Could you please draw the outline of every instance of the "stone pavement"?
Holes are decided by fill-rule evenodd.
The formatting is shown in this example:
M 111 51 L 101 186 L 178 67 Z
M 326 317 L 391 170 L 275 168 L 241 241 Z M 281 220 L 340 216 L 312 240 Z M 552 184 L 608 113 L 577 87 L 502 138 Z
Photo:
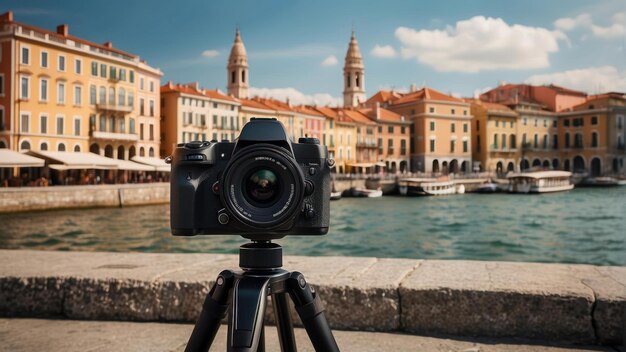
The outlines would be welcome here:
M 2 318 L 0 322 L 0 351 L 22 352 L 31 351 L 66 352 L 79 351 L 83 352 L 158 351 L 182 351 L 193 328 L 190 324 L 143 323 L 60 320 L 20 319 Z M 494 352 L 498 351 L 517 352 L 616 351 L 607 347 L 596 347 L 569 345 L 543 345 L 535 341 L 531 344 L 527 341 L 484 339 L 467 340 L 427 337 L 389 333 L 336 331 L 335 337 L 342 352 L 397 351 L 446 352 Z M 266 351 L 280 351 L 275 327 L 266 327 Z M 305 331 L 301 329 L 296 329 L 298 351 L 313 351 Z M 220 329 L 211 351 L 225 351 L 225 337 L 227 328 L 224 324 Z

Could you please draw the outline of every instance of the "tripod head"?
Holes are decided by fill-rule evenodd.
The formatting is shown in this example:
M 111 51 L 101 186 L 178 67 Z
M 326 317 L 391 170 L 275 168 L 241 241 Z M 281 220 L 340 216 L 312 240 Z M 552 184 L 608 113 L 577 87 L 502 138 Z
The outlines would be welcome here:
M 268 240 L 262 241 L 253 241 L 240 246 L 239 255 L 239 265 L 242 270 L 247 271 L 274 271 L 279 269 L 283 266 L 282 257 L 282 247 L 279 245 Z

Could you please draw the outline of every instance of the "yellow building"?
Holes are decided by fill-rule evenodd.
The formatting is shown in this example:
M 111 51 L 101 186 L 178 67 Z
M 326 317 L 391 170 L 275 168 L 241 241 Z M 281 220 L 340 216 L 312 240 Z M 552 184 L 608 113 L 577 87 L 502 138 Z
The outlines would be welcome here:
M 150 119 L 140 123 L 141 115 L 136 109 L 139 92 L 139 77 L 147 77 L 157 87 L 162 72 L 143 63 L 138 56 L 114 48 L 111 43 L 98 44 L 70 35 L 68 25 L 58 25 L 56 33 L 13 21 L 13 14 L 8 12 L 0 16 L 0 41 L 1 45 L 0 78 L 2 89 L 0 93 L 0 126 L 0 147 L 7 147 L 14 150 L 55 151 L 90 151 L 113 158 L 128 159 L 136 154 L 140 143 L 138 124 L 154 125 L 158 114 L 158 89 L 141 94 L 143 100 L 154 102 L 154 115 L 145 115 Z M 145 147 L 158 150 L 160 136 L 157 128 Z
M 514 111 L 505 105 L 485 102 L 478 100 L 470 100 L 471 106 L 471 113 L 475 120 L 471 123 L 473 170 L 477 171 L 495 172 L 499 174 L 511 171 L 519 171 L 518 166 L 521 148 L 519 148 L 517 141 L 518 114 Z
M 338 109 L 326 107 L 316 107 L 315 109 L 325 116 L 325 128 L 323 134 L 322 143 L 328 147 L 330 157 L 334 159 L 336 163 L 335 172 L 342 174 L 348 170 L 349 166 L 357 162 L 356 156 L 357 144 L 357 123 L 351 119 L 345 114 Z
M 560 155 L 564 169 L 575 173 L 586 174 L 590 176 L 611 175 L 623 175 L 625 171 L 624 164 L 626 157 L 625 143 L 626 139 L 626 96 L 622 93 L 607 93 L 588 97 L 587 101 L 574 107 L 569 111 L 560 113 L 558 131 L 560 147 Z

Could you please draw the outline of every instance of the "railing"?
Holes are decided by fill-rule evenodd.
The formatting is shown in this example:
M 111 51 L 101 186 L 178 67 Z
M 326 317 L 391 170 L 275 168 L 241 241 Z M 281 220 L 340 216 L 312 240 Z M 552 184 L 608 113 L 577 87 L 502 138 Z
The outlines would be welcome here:
M 129 113 L 132 112 L 133 108 L 132 106 L 122 106 L 115 104 L 106 104 L 98 103 L 100 104 L 96 104 L 96 109 L 101 110 L 112 111 L 125 112 Z
M 138 137 L 136 134 L 132 134 L 112 132 L 95 131 L 91 131 L 91 137 L 95 139 L 117 140 L 130 141 L 138 141 Z

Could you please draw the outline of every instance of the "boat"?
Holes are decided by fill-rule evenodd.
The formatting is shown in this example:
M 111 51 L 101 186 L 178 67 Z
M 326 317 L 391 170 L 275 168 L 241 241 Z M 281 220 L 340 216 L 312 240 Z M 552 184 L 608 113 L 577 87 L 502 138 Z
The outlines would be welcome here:
M 494 193 L 498 192 L 498 184 L 497 184 L 493 182 L 485 182 L 477 187 L 474 192 L 477 193 L 481 193 L 485 194 L 490 193 Z
M 589 177 L 584 179 L 576 185 L 579 187 L 611 187 L 622 186 L 626 185 L 626 180 L 620 179 L 613 177 Z
M 521 193 L 525 194 L 530 193 L 546 193 L 572 190 L 574 186 L 570 179 L 573 173 L 566 171 L 536 171 L 538 172 L 516 173 L 512 173 L 506 176 L 510 183 L 508 189 L 509 193 Z
M 351 188 L 351 193 L 353 197 L 364 197 L 371 198 L 380 197 L 383 195 L 383 191 L 379 189 L 375 190 L 368 189 L 364 188 Z
M 400 195 L 415 196 L 444 195 L 456 194 L 456 188 L 454 183 L 448 180 L 441 180 L 426 178 L 408 178 L 399 180 L 398 184 Z
M 371 189 L 381 189 L 384 195 L 390 195 L 397 194 L 398 190 L 397 187 L 397 183 L 395 178 L 385 178 L 371 177 L 365 180 L 365 184 L 366 188 Z
M 341 199 L 342 193 L 343 192 L 337 191 L 335 192 L 331 192 L 330 199 L 331 200 L 337 200 Z

